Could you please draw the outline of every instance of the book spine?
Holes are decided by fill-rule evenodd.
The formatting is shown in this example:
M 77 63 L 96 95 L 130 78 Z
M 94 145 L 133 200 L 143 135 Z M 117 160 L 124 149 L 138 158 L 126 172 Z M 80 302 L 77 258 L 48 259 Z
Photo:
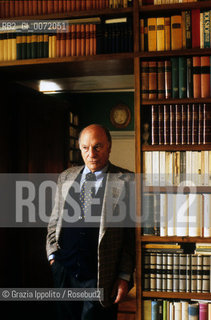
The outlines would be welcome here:
M 192 35 L 195 35 L 192 38 L 192 48 L 200 48 L 200 9 L 194 9 L 191 11 L 192 19 Z
M 199 319 L 202 320 L 206 320 L 210 319 L 208 317 L 208 303 L 204 303 L 200 302 L 199 305 Z
M 188 10 L 186 11 L 185 12 L 185 30 L 186 44 L 186 48 L 188 49 L 192 48 L 192 34 L 191 17 L 191 12 L 192 11 Z
M 197 292 L 201 293 L 202 291 L 202 256 L 198 255 L 197 258 L 197 278 L 196 276 L 197 280 Z
M 179 290 L 179 254 L 173 254 L 173 292 L 178 292 Z
M 157 72 L 158 88 L 158 99 L 164 99 L 165 95 L 165 66 L 164 61 L 158 61 L 157 64 Z
M 141 96 L 143 100 L 148 100 L 149 98 L 149 63 L 146 61 L 142 61 L 141 64 Z
M 209 293 L 210 291 L 210 266 L 211 268 L 210 263 L 210 256 L 206 255 L 204 255 L 203 258 L 202 276 L 202 293 Z
M 202 144 L 203 142 L 203 105 L 201 104 L 199 104 L 198 122 L 198 144 Z
M 210 105 L 206 104 L 203 104 L 203 144 L 211 144 L 211 109 Z
M 204 41 L 204 48 L 210 48 L 210 11 L 204 11 L 203 14 L 203 25 Z
M 159 105 L 158 108 L 158 134 L 159 132 L 158 137 L 158 141 L 159 145 L 165 144 L 164 143 L 164 112 L 163 105 Z
M 164 144 L 166 145 L 170 144 L 170 109 L 169 105 L 164 105 L 164 133 Z
M 187 254 L 186 257 L 186 292 L 191 292 L 191 254 Z
M 167 254 L 167 292 L 172 292 L 173 290 L 173 255 L 171 254 Z
M 201 97 L 204 98 L 210 97 L 210 57 L 208 56 L 202 56 L 201 59 Z
M 175 143 L 177 144 L 181 144 L 181 124 L 182 120 L 181 113 L 181 105 L 175 105 L 175 137 L 176 135 Z
M 197 292 L 197 256 L 193 254 L 191 256 L 191 291 L 192 293 Z
M 165 51 L 170 50 L 171 46 L 171 40 L 170 42 L 171 36 L 171 21 L 170 17 L 165 17 L 164 20 L 164 37 L 165 45 L 165 49 L 164 49 Z
M 156 253 L 150 253 L 150 277 L 149 275 L 150 281 L 150 291 L 156 291 Z
M 159 143 L 159 126 L 158 111 L 158 107 L 156 105 L 152 105 L 151 107 L 152 113 L 152 126 L 151 128 L 152 132 L 151 137 L 152 135 L 152 145 L 155 145 Z
M 199 112 L 198 105 L 196 104 L 192 104 L 192 144 L 198 144 L 198 124 Z
M 157 49 L 157 33 L 156 28 L 157 30 L 156 26 L 157 28 L 156 18 L 149 18 L 147 19 L 148 25 L 148 51 L 156 51 Z
M 209 194 L 204 194 L 204 237 L 211 237 L 211 195 Z
M 193 303 L 195 304 L 189 304 L 188 309 L 188 319 L 191 320 L 197 320 L 199 319 L 198 314 L 199 316 L 199 307 L 198 303 Z
M 156 258 L 156 272 L 157 270 L 156 277 L 156 291 L 162 291 L 162 255 L 161 253 L 157 253 Z
M 144 290 L 148 291 L 150 288 L 149 270 L 150 268 L 150 254 L 146 252 L 144 254 Z
M 193 96 L 193 71 L 192 58 L 187 58 L 187 98 L 192 98 Z
M 179 291 L 182 292 L 186 292 L 186 254 L 180 254 L 179 257 Z
M 194 56 L 193 59 L 193 97 L 196 98 L 200 98 L 201 96 L 201 57 L 197 56 Z
M 168 254 L 164 253 L 162 255 L 162 291 L 165 292 L 167 291 L 167 255 Z
M 177 143 L 176 142 L 176 114 L 175 105 L 170 105 L 170 133 L 170 145 Z
M 181 144 L 186 144 L 187 142 L 187 109 L 186 105 L 181 105 Z
M 167 99 L 171 98 L 172 92 L 172 74 L 171 61 L 167 60 L 165 60 L 164 64 L 165 64 L 164 68 L 166 69 L 164 69 L 165 75 L 165 99 Z
M 164 51 L 165 49 L 165 37 L 164 22 L 165 24 L 164 19 L 164 17 L 159 17 L 156 22 L 157 24 L 157 51 Z
M 188 97 L 187 96 L 187 62 L 185 57 L 179 57 L 179 97 L 180 99 Z
M 175 57 L 171 59 L 172 69 L 172 98 L 179 98 L 179 58 L 175 58 Z
M 192 144 L 192 107 L 189 103 L 187 106 L 187 144 Z
M 157 99 L 157 65 L 156 61 L 149 61 L 149 99 Z
M 175 16 L 171 16 L 171 49 L 173 50 L 177 50 L 182 49 L 182 19 L 181 15 L 173 15 Z
M 144 20 L 144 51 L 148 51 L 148 21 L 146 17 Z

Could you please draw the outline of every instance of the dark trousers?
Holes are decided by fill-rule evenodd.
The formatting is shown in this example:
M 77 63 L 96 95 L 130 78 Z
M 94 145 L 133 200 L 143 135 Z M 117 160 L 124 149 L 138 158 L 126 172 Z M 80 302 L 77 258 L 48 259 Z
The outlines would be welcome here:
M 115 304 L 108 308 L 104 308 L 98 301 L 88 301 L 58 301 L 57 303 L 58 319 L 61 320 L 117 320 L 117 305 Z M 72 275 L 69 269 L 65 267 L 56 260 L 52 265 L 52 271 L 54 280 L 54 284 L 56 288 L 96 288 L 97 283 L 96 279 L 92 279 L 80 281 L 74 277 Z

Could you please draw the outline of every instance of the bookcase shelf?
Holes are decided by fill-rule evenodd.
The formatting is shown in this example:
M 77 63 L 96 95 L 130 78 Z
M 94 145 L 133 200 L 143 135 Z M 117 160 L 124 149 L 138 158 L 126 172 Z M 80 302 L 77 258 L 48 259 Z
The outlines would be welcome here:
M 116 16 L 120 17 L 124 15 L 132 14 L 133 10 L 132 6 L 127 8 L 116 8 L 118 9 L 107 8 L 94 10 L 74 11 L 58 13 L 47 14 L 45 15 L 25 16 L 21 16 L 10 18 L 5 18 L 5 20 L 52 20 L 50 19 L 62 20 L 74 18 L 76 19 L 79 18 L 88 17 L 105 16 L 107 15 L 115 17 Z
M 152 59 L 152 58 L 156 60 L 158 58 L 163 58 L 167 59 L 168 57 L 185 56 L 194 56 L 211 55 L 211 48 L 202 49 L 198 48 L 192 48 L 190 49 L 175 50 L 165 51 L 153 51 L 141 52 L 135 53 L 135 56 L 144 59 Z
M 198 104 L 207 103 L 211 103 L 211 97 L 209 98 L 192 98 L 178 99 L 174 99 L 152 100 L 144 100 L 142 101 L 142 105 L 150 106 L 155 104 L 158 105 L 178 104 L 187 104 L 200 103 Z
M 10 61 L 0 62 L 0 68 L 2 76 L 9 79 L 18 80 L 41 79 L 49 79 L 75 76 L 104 75 L 123 75 L 133 74 L 133 53 L 120 53 L 118 54 L 106 54 L 87 56 L 52 58 L 47 58 L 31 59 Z
M 141 150 L 144 151 L 200 151 L 211 150 L 211 143 L 210 145 L 200 144 L 198 145 L 142 145 Z
M 149 236 L 145 235 L 140 237 L 141 242 L 163 242 L 161 243 L 170 242 L 176 242 L 193 243 L 197 243 L 195 242 L 202 243 L 211 243 L 211 238 L 197 237 L 186 237 L 168 236 L 164 237 L 156 236 Z
M 200 1 L 196 2 L 182 3 L 168 4 L 154 5 L 140 6 L 140 13 L 145 15 L 148 14 L 148 15 L 153 14 L 162 14 L 174 12 L 175 13 L 190 9 L 209 9 L 211 6 L 211 5 L 210 1 L 205 1 L 201 2 Z
M 155 298 L 174 299 L 194 299 L 209 300 L 210 298 L 210 293 L 203 293 L 179 292 L 157 292 L 147 291 L 143 291 L 141 295 L 145 298 Z
M 148 193 L 175 193 L 179 194 L 179 193 L 183 194 L 198 193 L 198 194 L 205 193 L 211 193 L 211 186 L 193 186 L 195 187 L 183 186 L 145 186 L 147 187 L 143 187 L 143 192 Z

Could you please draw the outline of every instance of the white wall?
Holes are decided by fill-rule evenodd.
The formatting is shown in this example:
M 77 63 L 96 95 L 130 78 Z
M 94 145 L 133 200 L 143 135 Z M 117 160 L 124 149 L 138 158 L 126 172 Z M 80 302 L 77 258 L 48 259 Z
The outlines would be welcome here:
M 110 161 L 114 164 L 121 167 L 126 168 L 132 171 L 135 171 L 135 132 L 133 131 L 111 131 L 112 141 L 112 148 L 110 156 Z

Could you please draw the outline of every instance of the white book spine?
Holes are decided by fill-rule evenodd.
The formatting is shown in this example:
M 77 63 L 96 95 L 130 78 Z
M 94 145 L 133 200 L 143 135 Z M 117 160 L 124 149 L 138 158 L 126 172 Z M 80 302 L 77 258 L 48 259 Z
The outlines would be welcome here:
M 167 194 L 167 229 L 167 235 L 170 236 L 175 236 L 176 234 L 176 195 L 174 194 Z
M 167 255 L 168 254 L 164 253 L 162 255 L 162 291 L 166 292 L 167 290 Z
M 175 314 L 175 320 L 183 320 L 182 317 L 182 307 L 181 302 L 174 302 Z
M 209 153 L 208 151 L 204 151 L 204 185 L 208 185 L 209 183 L 209 174 L 208 176 L 209 168 Z
M 165 151 L 161 151 L 160 154 L 160 184 L 161 186 L 165 186 L 166 184 L 166 170 L 165 155 Z
M 191 256 L 192 255 L 188 254 L 186 256 L 186 292 L 191 292 Z
M 191 256 L 191 292 L 193 293 L 197 292 L 197 256 L 193 254 Z
M 189 236 L 202 236 L 202 195 L 200 194 L 189 194 Z
M 150 277 L 149 275 L 150 281 L 150 291 L 155 291 L 156 289 L 156 253 L 150 253 Z
M 208 256 L 204 255 L 203 258 L 202 276 L 202 293 L 209 293 L 210 291 L 210 268 L 211 270 L 210 265 L 210 256 Z
M 200 292 L 198 293 L 202 292 L 202 265 L 203 261 L 202 260 L 202 256 L 198 255 L 197 258 L 197 292 Z
M 162 291 L 162 255 L 161 253 L 157 253 L 156 260 L 156 270 L 157 268 L 156 277 L 156 288 L 157 290 L 155 291 Z
M 148 151 L 147 152 L 143 152 L 143 181 L 145 186 L 151 186 L 152 184 L 152 152 Z
M 179 254 L 179 291 L 182 292 L 186 292 L 186 254 L 181 254 L 183 253 Z
M 160 194 L 160 236 L 167 236 L 167 194 Z
M 211 237 L 211 195 L 209 194 L 204 194 L 204 237 Z
M 188 303 L 189 302 L 185 301 L 180 302 L 182 303 L 182 320 L 188 320 Z
M 173 255 L 171 254 L 167 254 L 167 292 L 172 292 L 173 286 Z
M 179 254 L 173 254 L 173 292 L 178 292 L 179 290 Z
M 188 236 L 188 229 L 189 222 L 188 218 L 189 206 L 188 199 L 188 195 L 184 194 L 177 194 L 176 197 L 176 235 L 179 236 Z
M 152 179 L 152 185 L 155 186 L 159 186 L 159 180 L 160 180 L 159 176 L 160 166 L 160 162 L 159 151 L 155 151 L 153 152 L 152 161 L 152 165 L 153 171 L 152 169 L 153 174 Z

